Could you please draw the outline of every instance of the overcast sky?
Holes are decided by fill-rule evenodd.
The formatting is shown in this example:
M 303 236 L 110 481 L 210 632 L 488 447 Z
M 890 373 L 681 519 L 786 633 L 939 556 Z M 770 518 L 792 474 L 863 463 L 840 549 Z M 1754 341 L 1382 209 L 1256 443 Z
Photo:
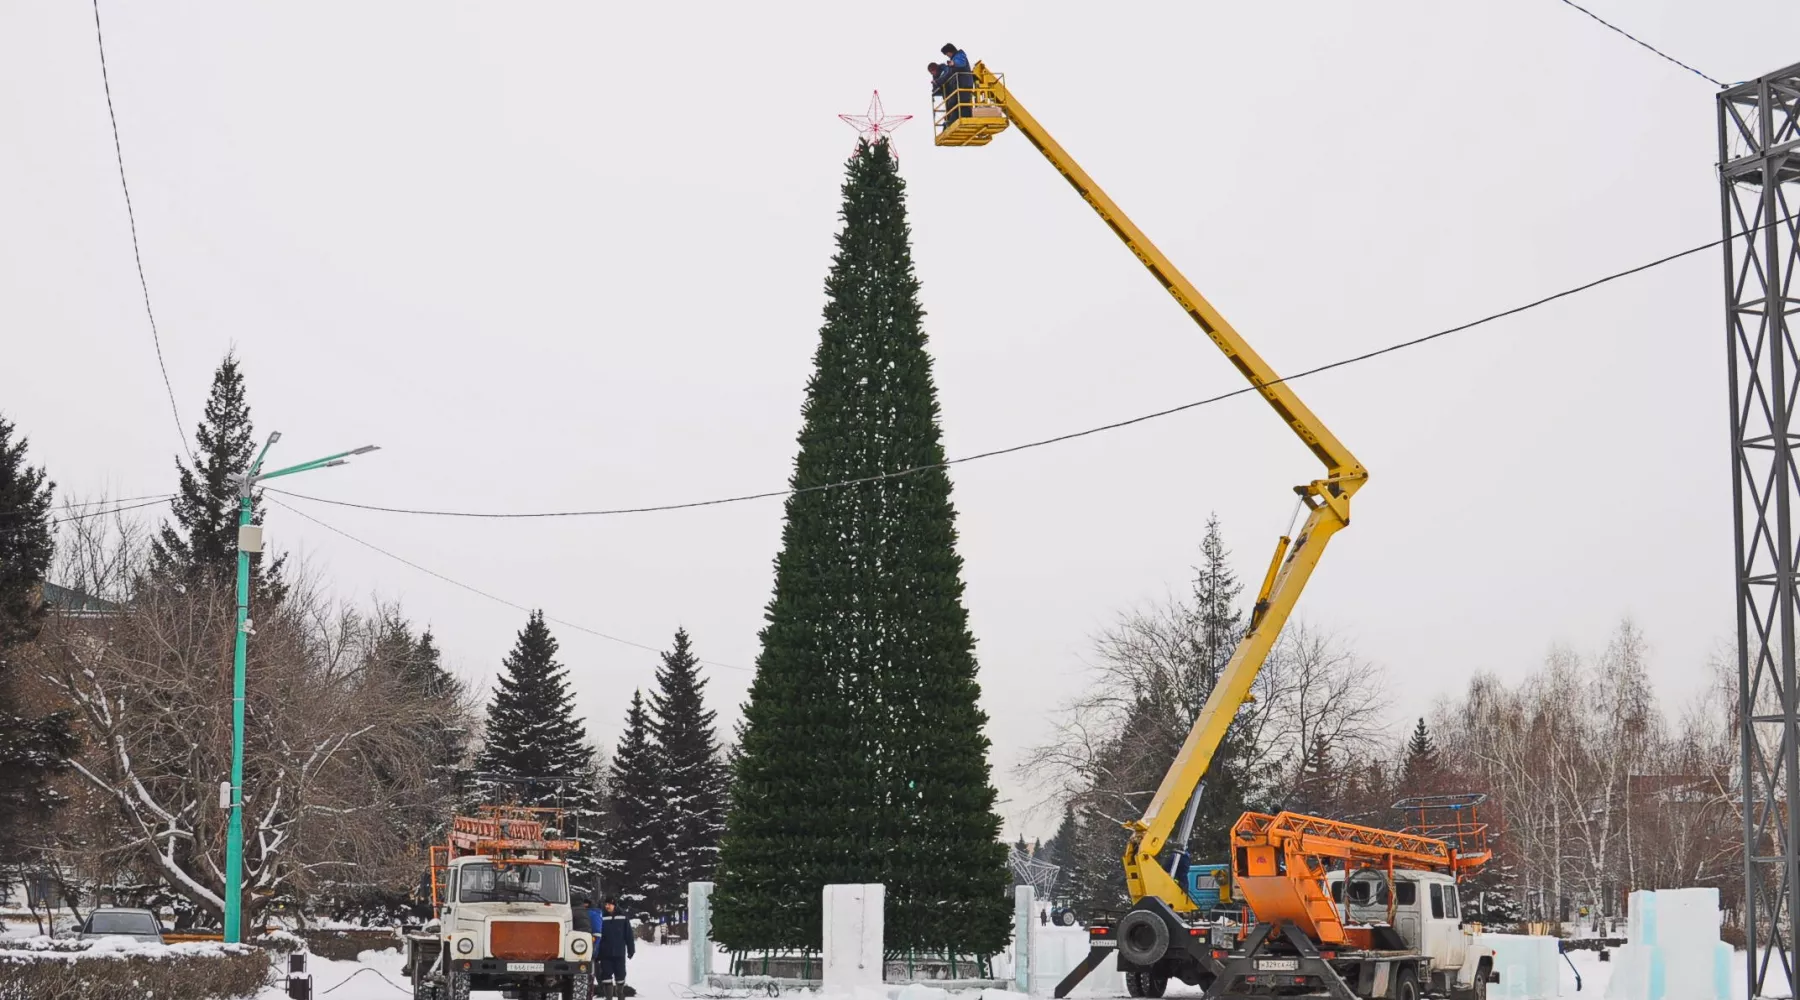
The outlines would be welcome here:
M 259 432 L 282 431 L 275 460 L 297 461 L 372 441 L 383 451 L 288 483 L 317 496 L 399 506 L 514 511 L 651 505 L 781 488 L 791 467 L 851 131 L 835 115 L 862 111 L 877 87 L 893 111 L 928 114 L 926 64 L 947 39 L 985 60 L 1280 372 L 1296 370 L 1468 320 L 1718 236 L 1713 87 L 1552 0 L 1113 4 L 124 4 L 102 3 L 113 94 L 168 373 L 190 434 L 218 360 L 236 345 Z M 1299 608 L 1388 672 L 1396 732 L 1479 669 L 1523 677 L 1555 642 L 1596 651 L 1622 615 L 1644 625 L 1663 697 L 1678 704 L 1733 627 L 1727 408 L 1720 266 L 1713 251 L 1451 339 L 1295 383 L 1372 475 Z M 1112 433 L 954 468 L 968 594 L 1008 831 L 1049 832 L 1011 769 L 1082 683 L 1089 637 L 1121 611 L 1185 588 L 1208 512 L 1219 513 L 1240 574 L 1254 585 L 1315 461 L 1258 399 L 1246 397 Z M 1046 163 L 1015 133 L 982 150 L 936 150 L 921 120 L 898 132 L 949 454 L 962 455 L 1107 422 L 1239 387 L 1238 376 Z M 0 403 L 66 494 L 132 496 L 173 490 L 177 438 L 144 316 L 86 3 L 13 0 L 0 5 Z M 652 647 L 685 624 L 712 667 L 712 699 L 729 720 L 746 690 L 781 525 L 779 499 L 671 513 L 527 522 L 431 519 L 298 504 L 326 523 L 491 595 Z M 489 679 L 525 617 L 271 506 L 267 533 L 353 598 L 399 598 L 472 682 Z M 1594 0 L 1590 7 L 1728 83 L 1800 59 L 1800 7 L 1771 0 Z M 632 689 L 652 681 L 653 653 L 555 626 L 593 733 L 610 750 Z

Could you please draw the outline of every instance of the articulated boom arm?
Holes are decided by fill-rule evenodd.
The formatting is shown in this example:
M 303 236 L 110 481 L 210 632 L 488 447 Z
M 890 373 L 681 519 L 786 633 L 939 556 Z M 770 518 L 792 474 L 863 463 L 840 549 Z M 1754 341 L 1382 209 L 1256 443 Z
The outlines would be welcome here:
M 1367 478 L 1367 471 L 1282 380 L 1007 89 L 1005 82 L 979 62 L 940 107 L 938 145 L 984 145 L 1002 126 L 991 117 L 995 108 L 1059 171 L 1325 466 L 1326 476 L 1295 488 L 1310 511 L 1296 538 L 1281 537 L 1246 632 L 1226 666 L 1143 817 L 1126 825 L 1132 832 L 1124 859 L 1129 892 L 1134 900 L 1156 895 L 1181 912 L 1196 909 L 1183 888 L 1162 866 L 1158 858 L 1190 797 L 1198 786 L 1331 535 L 1350 523 L 1350 498 Z
M 1307 855 L 1342 860 L 1358 866 L 1411 870 L 1425 870 L 1453 874 L 1476 865 L 1477 859 L 1460 857 L 1450 842 L 1412 832 L 1383 830 L 1315 816 L 1286 812 L 1274 815 L 1246 812 L 1233 828 L 1233 847 L 1267 846 L 1280 848 L 1290 856 Z

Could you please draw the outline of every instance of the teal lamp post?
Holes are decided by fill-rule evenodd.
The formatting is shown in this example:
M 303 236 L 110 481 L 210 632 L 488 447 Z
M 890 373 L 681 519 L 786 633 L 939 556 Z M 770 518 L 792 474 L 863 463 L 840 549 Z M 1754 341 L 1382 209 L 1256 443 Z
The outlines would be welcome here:
M 230 781 L 228 789 L 229 820 L 226 847 L 224 918 L 224 941 L 238 944 L 242 939 L 243 849 L 243 774 L 247 640 L 252 631 L 248 615 L 251 554 L 262 552 L 261 526 L 252 525 L 252 501 L 254 484 L 270 479 L 316 469 L 346 464 L 348 458 L 377 450 L 373 445 L 265 473 L 261 471 L 263 460 L 281 435 L 274 432 L 241 479 L 236 588 L 237 604 L 234 658 L 232 752 Z

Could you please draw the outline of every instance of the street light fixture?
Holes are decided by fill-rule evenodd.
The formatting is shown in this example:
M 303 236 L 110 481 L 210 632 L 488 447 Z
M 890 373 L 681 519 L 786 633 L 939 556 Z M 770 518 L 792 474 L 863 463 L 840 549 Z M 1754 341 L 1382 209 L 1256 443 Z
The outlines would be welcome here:
M 265 473 L 260 470 L 269 450 L 280 438 L 280 432 L 273 433 L 240 480 L 240 507 L 236 583 L 237 609 L 234 656 L 232 754 L 229 793 L 229 821 L 226 845 L 224 939 L 228 944 L 242 941 L 241 914 L 243 870 L 243 837 L 242 818 L 247 639 L 252 633 L 248 615 L 250 554 L 262 552 L 261 528 L 251 523 L 254 485 L 266 480 L 311 470 L 347 464 L 347 458 L 379 450 L 373 445 Z

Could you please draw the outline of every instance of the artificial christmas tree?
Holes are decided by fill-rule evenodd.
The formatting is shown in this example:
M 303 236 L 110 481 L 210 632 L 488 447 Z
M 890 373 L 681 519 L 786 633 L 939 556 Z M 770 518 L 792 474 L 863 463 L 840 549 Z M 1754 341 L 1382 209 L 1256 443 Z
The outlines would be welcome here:
M 716 938 L 735 949 L 817 949 L 820 942 L 821 886 L 834 883 L 884 882 L 888 950 L 993 955 L 1008 939 L 1006 845 L 1001 841 L 967 616 L 934 387 L 911 258 L 902 182 L 886 141 L 860 144 L 847 166 L 838 249 L 826 282 L 828 301 L 807 394 L 775 583 L 745 717 L 714 901 Z

